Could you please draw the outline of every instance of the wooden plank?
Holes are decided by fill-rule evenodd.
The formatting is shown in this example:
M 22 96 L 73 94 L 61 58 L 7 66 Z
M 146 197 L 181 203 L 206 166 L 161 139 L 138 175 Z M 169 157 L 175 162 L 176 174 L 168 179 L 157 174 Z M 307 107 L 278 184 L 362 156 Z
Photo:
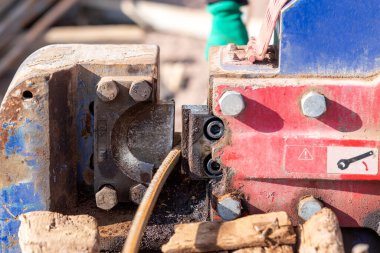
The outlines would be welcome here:
M 121 10 L 130 18 L 140 26 L 154 29 L 154 30 L 168 33 L 185 35 L 200 39 L 207 39 L 210 33 L 212 20 L 211 19 L 211 15 L 204 11 L 190 8 L 182 7 L 166 4 L 147 1 L 121 1 Z
M 124 43 L 140 43 L 144 40 L 145 34 L 144 30 L 134 25 L 98 25 L 94 26 L 80 26 L 58 27 L 54 27 L 48 30 L 42 39 L 48 44 L 73 43 L 117 43 L 115 44 Z
M 292 246 L 286 245 L 280 245 L 282 246 L 266 247 L 260 247 L 246 248 L 233 251 L 233 253 L 293 253 L 294 251 Z
M 233 250 L 241 248 L 255 247 L 259 246 L 262 247 L 269 246 L 274 244 L 279 245 L 291 245 L 296 243 L 296 237 L 288 215 L 284 212 L 275 212 L 273 213 L 247 216 L 233 221 L 223 222 L 204 222 L 176 225 L 174 234 L 167 244 L 162 247 L 162 251 L 170 253 L 175 252 L 201 252 L 227 250 Z
M 22 252 L 36 252 L 53 253 L 60 252 L 83 253 L 95 253 L 99 252 L 99 237 L 97 221 L 94 217 L 87 215 L 73 215 L 69 216 L 58 213 L 46 211 L 36 211 L 22 214 L 18 217 L 21 222 L 18 234 L 19 236 L 19 244 Z
M 342 236 L 337 217 L 332 211 L 332 209 L 324 208 L 315 214 L 308 220 L 304 224 L 299 226 L 300 242 L 299 253 L 307 253 L 311 252 L 316 253 L 344 253 L 344 250 Z
M 179 34 L 201 39 L 207 39 L 211 30 L 211 15 L 202 9 L 196 9 L 168 4 L 149 1 L 130 1 L 110 0 L 106 1 L 102 0 L 81 0 L 82 5 L 106 11 L 120 11 L 120 10 L 137 24 L 143 28 L 148 29 L 152 29 L 166 33 Z

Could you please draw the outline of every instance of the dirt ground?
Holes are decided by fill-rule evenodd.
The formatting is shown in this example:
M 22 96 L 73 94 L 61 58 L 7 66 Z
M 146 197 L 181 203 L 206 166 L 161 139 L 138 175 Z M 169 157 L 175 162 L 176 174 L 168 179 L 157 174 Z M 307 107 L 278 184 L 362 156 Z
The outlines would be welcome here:
M 208 217 L 208 202 L 206 198 L 206 191 L 207 185 L 206 181 L 192 181 L 186 176 L 181 174 L 179 166 L 177 167 L 170 176 L 161 193 L 145 232 L 141 245 L 141 249 L 148 252 L 154 252 L 159 250 L 160 246 L 168 241 L 174 230 L 174 224 L 196 221 L 205 221 Z M 78 206 L 64 213 L 72 215 L 81 214 L 87 214 L 95 217 L 99 225 L 100 241 L 100 245 L 103 252 L 119 252 L 122 248 L 129 230 L 133 216 L 137 206 L 132 203 L 119 203 L 116 207 L 109 211 L 102 210 L 96 207 L 95 200 L 91 191 L 80 191 L 79 196 Z

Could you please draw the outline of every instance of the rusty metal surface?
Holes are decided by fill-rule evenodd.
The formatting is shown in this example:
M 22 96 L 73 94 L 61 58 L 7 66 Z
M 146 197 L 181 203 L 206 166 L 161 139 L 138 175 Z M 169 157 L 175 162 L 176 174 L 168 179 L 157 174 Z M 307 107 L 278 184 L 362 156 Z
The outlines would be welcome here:
M 108 76 L 134 76 L 139 75 L 150 76 L 156 80 L 158 76 L 157 62 L 158 56 L 158 46 L 142 45 L 55 45 L 42 48 L 31 55 L 20 67 L 8 89 L 0 108 L 0 189 L 0 224 L 1 252 L 19 252 L 17 241 L 18 221 L 13 218 L 24 212 L 36 210 L 59 210 L 74 204 L 76 197 L 76 184 L 92 186 L 93 174 L 91 158 L 93 151 L 93 102 L 95 98 L 95 86 L 101 77 Z
M 123 77 L 113 78 L 119 89 L 119 94 L 114 100 L 105 102 L 100 99 L 96 99 L 95 104 L 95 142 L 94 157 L 95 177 L 94 188 L 96 192 L 104 185 L 112 185 L 118 193 L 119 201 L 127 201 L 130 199 L 129 188 L 139 183 L 143 183 L 148 184 L 153 176 L 154 168 L 158 167 L 165 155 L 171 148 L 173 143 L 174 123 L 174 103 L 170 102 L 164 103 L 156 103 L 155 99 L 157 90 L 157 81 L 148 76 L 139 76 L 129 77 Z M 136 101 L 130 94 L 131 85 L 137 80 L 147 80 L 152 86 L 154 92 L 147 101 Z
M 183 129 L 182 134 L 182 150 L 183 154 L 182 165 L 184 170 L 188 172 L 190 177 L 194 179 L 207 179 L 213 176 L 206 174 L 206 166 L 211 157 L 211 145 L 215 140 L 206 137 L 206 126 L 209 121 L 215 118 L 211 115 L 207 106 L 205 105 L 187 105 L 182 108 Z

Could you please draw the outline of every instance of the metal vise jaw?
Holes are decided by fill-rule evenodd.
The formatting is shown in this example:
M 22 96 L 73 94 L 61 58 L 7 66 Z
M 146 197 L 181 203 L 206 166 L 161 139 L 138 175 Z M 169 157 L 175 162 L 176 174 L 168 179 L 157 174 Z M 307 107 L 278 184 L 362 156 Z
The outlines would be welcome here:
M 113 195 L 113 203 L 130 200 L 131 190 L 141 190 L 150 180 L 152 173 L 172 146 L 174 123 L 174 102 L 163 103 L 159 102 L 158 74 L 159 50 L 157 46 L 148 45 L 53 45 L 41 49 L 29 56 L 20 67 L 8 89 L 0 108 L 0 252 L 18 252 L 17 235 L 19 223 L 14 217 L 29 211 L 39 210 L 66 211 L 77 203 L 77 191 L 93 189 L 98 192 L 105 184 Z M 110 209 L 106 204 L 98 201 L 97 205 L 105 209 Z M 97 195 L 100 201 L 102 196 Z
M 156 69 L 151 69 L 152 73 L 144 73 L 140 76 L 106 77 L 102 78 L 97 85 L 97 98 L 95 102 L 95 133 L 94 140 L 95 144 L 94 157 L 95 179 L 94 183 L 97 206 L 103 209 L 110 209 L 119 201 L 132 201 L 139 203 L 140 199 L 133 196 L 140 195 L 137 191 L 144 191 L 145 185 L 151 181 L 154 169 L 158 167 L 172 147 L 174 126 L 174 102 L 157 103 L 158 95 Z M 146 65 L 137 66 L 143 71 L 146 69 Z

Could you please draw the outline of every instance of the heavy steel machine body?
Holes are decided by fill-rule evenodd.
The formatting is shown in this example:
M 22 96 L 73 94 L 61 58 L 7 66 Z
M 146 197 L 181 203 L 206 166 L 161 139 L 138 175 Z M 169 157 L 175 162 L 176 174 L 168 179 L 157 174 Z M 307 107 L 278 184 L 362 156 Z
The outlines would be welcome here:
M 183 168 L 193 180 L 211 180 L 210 196 L 213 218 L 233 219 L 242 213 L 256 213 L 283 210 L 289 213 L 294 223 L 302 222 L 310 212 L 323 205 L 333 208 L 341 225 L 347 227 L 368 227 L 378 232 L 380 217 L 379 167 L 380 129 L 380 47 L 378 43 L 380 39 L 380 3 L 376 0 L 361 1 L 295 0 L 284 5 L 277 21 L 275 45 L 262 60 L 253 62 L 246 59 L 246 46 L 231 46 L 214 48 L 210 55 L 209 101 L 207 106 L 187 106 L 183 107 L 182 160 Z M 135 201 L 134 197 L 148 185 L 155 169 L 173 145 L 174 113 L 174 102 L 158 102 L 159 89 L 158 48 L 154 46 L 64 45 L 46 47 L 31 55 L 20 67 L 7 92 L 0 110 L 0 252 L 19 252 L 17 237 L 19 222 L 16 218 L 21 213 L 36 210 L 63 211 L 76 203 L 77 188 L 92 188 L 99 208 L 110 209 L 118 202 Z M 103 203 L 105 199 L 112 199 L 113 203 Z
M 184 108 L 183 113 L 185 135 L 183 139 L 185 161 L 193 178 L 205 178 L 209 176 L 201 169 L 206 163 L 211 168 L 224 172 L 222 180 L 214 186 L 213 192 L 216 199 L 229 193 L 244 196 L 242 204 L 246 212 L 255 213 L 284 210 L 291 215 L 293 222 L 302 222 L 302 213 L 320 204 L 333 208 L 342 226 L 352 227 L 363 226 L 378 231 L 380 218 L 379 171 L 379 160 L 378 156 L 380 119 L 378 114 L 380 103 L 380 48 L 377 42 L 380 38 L 380 20 L 376 17 L 380 10 L 380 4 L 376 0 L 357 3 L 350 1 L 327 1 L 300 0 L 289 2 L 282 10 L 277 26 L 278 43 L 275 51 L 262 61 L 251 63 L 244 56 L 247 48 L 232 45 L 216 48 L 210 53 L 209 113 L 201 106 Z M 209 117 L 217 117 L 224 125 L 224 135 L 216 140 L 207 137 Z M 314 197 L 309 207 L 298 207 L 301 200 L 309 195 Z M 201 129 L 205 125 L 206 136 L 198 133 L 195 129 Z M 216 212 L 219 205 L 215 204 Z M 228 208 L 233 209 L 233 203 Z

